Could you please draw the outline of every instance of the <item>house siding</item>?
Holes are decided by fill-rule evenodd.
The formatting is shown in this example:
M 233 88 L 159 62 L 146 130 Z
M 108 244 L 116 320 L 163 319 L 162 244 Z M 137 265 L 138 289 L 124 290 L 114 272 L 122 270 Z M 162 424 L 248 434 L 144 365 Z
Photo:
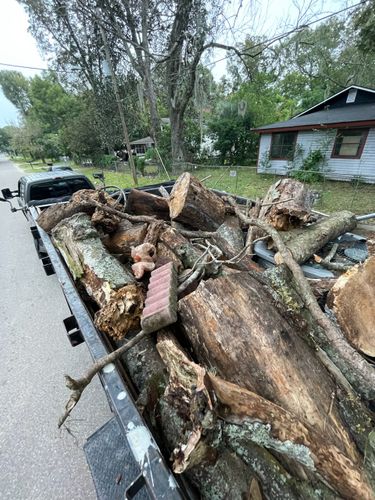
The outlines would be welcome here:
M 375 128 L 370 128 L 364 148 L 360 159 L 331 158 L 331 155 L 337 130 L 335 129 L 328 130 L 300 131 L 297 136 L 296 147 L 297 157 L 294 164 L 298 169 L 298 163 L 302 161 L 311 151 L 319 149 L 324 153 L 326 160 L 324 167 L 325 174 L 328 179 L 349 181 L 354 178 L 360 177 L 364 182 L 375 183 Z M 258 172 L 265 173 L 274 173 L 280 175 L 286 175 L 292 166 L 292 162 L 285 160 L 267 160 L 270 151 L 272 134 L 261 134 L 260 139 L 258 163 Z

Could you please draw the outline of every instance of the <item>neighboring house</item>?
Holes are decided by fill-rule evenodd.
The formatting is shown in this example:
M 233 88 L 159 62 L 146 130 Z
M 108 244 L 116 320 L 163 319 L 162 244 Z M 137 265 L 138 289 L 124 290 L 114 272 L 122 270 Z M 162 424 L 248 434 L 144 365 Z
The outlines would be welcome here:
M 318 150 L 322 152 L 324 159 L 320 167 L 324 171 L 326 178 L 349 181 L 354 178 L 369 182 L 375 182 L 375 90 L 356 86 L 350 86 L 289 120 L 268 125 L 255 129 L 260 135 L 260 141 L 257 168 L 258 172 L 267 173 L 287 174 L 290 169 L 299 168 L 310 152 Z
M 150 136 L 145 138 L 141 138 L 141 139 L 130 142 L 131 147 L 134 149 L 137 155 L 141 155 L 145 154 L 146 150 L 154 146 L 155 145 L 153 140 Z

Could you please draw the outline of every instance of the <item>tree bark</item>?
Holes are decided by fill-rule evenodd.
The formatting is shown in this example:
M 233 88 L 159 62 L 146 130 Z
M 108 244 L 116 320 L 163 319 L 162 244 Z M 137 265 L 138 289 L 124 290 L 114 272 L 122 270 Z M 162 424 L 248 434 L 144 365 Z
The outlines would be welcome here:
M 131 223 L 124 221 L 118 227 L 117 231 L 109 236 L 103 239 L 103 244 L 111 254 L 121 254 L 129 258 L 131 253 L 131 248 L 142 244 L 147 234 L 147 224 L 138 224 L 132 225 Z
M 176 181 L 169 199 L 170 215 L 172 219 L 190 226 L 197 229 L 208 231 L 214 231 L 224 222 L 226 213 L 225 204 L 221 198 L 207 188 L 196 178 L 185 171 Z
M 224 222 L 217 230 L 215 235 L 213 236 L 212 241 L 223 251 L 226 258 L 230 259 L 234 257 L 244 250 L 244 234 L 237 217 L 227 216 Z M 237 263 L 233 264 L 233 268 L 246 271 L 247 270 L 262 271 L 261 267 L 252 260 L 251 256 L 246 253 Z
M 123 338 L 130 329 L 139 327 L 139 322 L 143 304 L 143 292 L 134 282 L 134 277 L 126 268 L 121 265 L 117 259 L 108 253 L 101 241 L 98 233 L 93 227 L 89 216 L 83 213 L 78 213 L 70 218 L 62 220 L 54 229 L 52 233 L 53 242 L 61 253 L 74 279 L 83 285 L 87 293 L 97 304 L 100 308 L 96 315 L 95 322 L 100 329 L 117 338 Z
M 184 160 L 185 156 L 183 140 L 183 133 L 184 125 L 179 110 L 175 110 L 171 105 L 170 112 L 171 134 L 171 149 L 173 164 L 173 172 L 178 174 L 178 164 Z
M 313 199 L 311 191 L 302 183 L 293 179 L 287 178 L 277 182 L 270 187 L 262 203 L 259 216 L 278 230 L 285 231 L 305 224 L 310 218 Z
M 126 207 L 126 211 L 131 214 L 140 215 L 150 215 L 166 221 L 170 220 L 168 201 L 165 198 L 154 195 L 147 192 L 134 189 L 132 189 L 127 197 Z
M 179 301 L 179 311 L 181 323 L 185 334 L 191 342 L 199 360 L 207 366 L 215 367 L 219 376 L 259 394 L 294 414 L 300 419 L 307 422 L 354 461 L 358 458 L 352 441 L 343 424 L 335 403 L 329 417 L 326 416 L 331 405 L 331 395 L 335 388 L 333 383 L 325 369 L 317 359 L 314 352 L 298 335 L 296 326 L 291 325 L 281 315 L 268 291 L 253 276 L 237 273 L 229 277 L 201 282 L 196 291 Z
M 333 311 L 340 327 L 350 344 L 358 350 L 372 357 L 375 357 L 375 256 L 372 256 L 362 264 L 355 266 L 345 274 L 339 277 L 328 296 L 328 305 Z
M 373 497 L 366 479 L 358 465 L 352 461 L 322 435 L 287 411 L 256 394 L 206 372 L 204 368 L 190 360 L 171 336 L 163 334 L 158 336 L 157 348 L 168 370 L 169 381 L 163 396 L 164 401 L 174 408 L 189 430 L 184 434 L 180 430 L 180 441 L 173 452 L 174 461 L 173 466 L 175 472 L 180 473 L 197 465 L 201 466 L 208 458 L 209 450 L 216 451 L 216 459 L 221 448 L 212 448 L 212 432 L 216 425 L 215 415 L 219 415 L 224 422 L 221 434 L 227 437 L 226 443 L 237 452 L 244 449 L 252 442 L 278 452 L 286 456 L 314 472 L 318 471 L 332 487 L 346 498 L 352 498 L 359 494 L 368 499 Z M 246 436 L 246 441 L 240 446 L 236 446 L 235 441 Z M 274 479 L 267 476 L 265 484 Z M 247 477 L 249 485 L 251 477 Z
M 313 254 L 317 252 L 330 241 L 334 239 L 345 232 L 353 230 L 356 226 L 356 222 L 355 215 L 348 211 L 335 212 L 330 216 L 316 223 L 306 227 L 303 231 L 298 231 L 298 234 L 293 238 L 289 239 L 286 243 L 288 249 L 297 263 L 302 263 L 309 259 Z M 275 255 L 275 262 L 279 264 L 283 261 L 278 251 Z

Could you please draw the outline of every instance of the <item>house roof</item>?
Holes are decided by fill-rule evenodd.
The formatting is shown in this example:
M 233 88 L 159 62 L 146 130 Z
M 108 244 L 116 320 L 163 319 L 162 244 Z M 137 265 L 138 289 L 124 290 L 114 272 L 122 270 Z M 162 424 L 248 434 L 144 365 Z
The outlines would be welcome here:
M 281 122 L 277 122 L 254 129 L 255 132 L 264 133 L 274 131 L 303 130 L 307 130 L 323 128 L 334 128 L 346 126 L 364 126 L 375 125 L 375 90 L 365 88 L 356 86 L 351 86 L 312 107 L 289 120 Z M 358 91 L 361 95 L 357 102 L 349 103 L 345 101 L 345 94 L 354 90 Z
M 299 116 L 283 122 L 278 122 L 255 129 L 254 130 L 258 132 L 272 131 L 276 129 L 297 129 L 328 128 L 335 128 L 340 125 L 349 123 L 353 126 L 368 125 L 375 125 L 375 104 L 363 104 L 360 105 L 328 109 L 326 109 L 305 115 Z
M 340 96 L 353 89 L 375 94 L 375 90 L 369 88 L 353 85 L 349 87 L 348 87 L 337 93 L 324 100 L 313 106 L 295 116 L 295 118 L 311 112 L 316 109 L 327 105 L 334 100 L 335 100 Z
M 144 138 L 143 138 L 133 141 L 130 142 L 131 145 L 151 144 L 154 144 L 154 140 L 149 136 Z

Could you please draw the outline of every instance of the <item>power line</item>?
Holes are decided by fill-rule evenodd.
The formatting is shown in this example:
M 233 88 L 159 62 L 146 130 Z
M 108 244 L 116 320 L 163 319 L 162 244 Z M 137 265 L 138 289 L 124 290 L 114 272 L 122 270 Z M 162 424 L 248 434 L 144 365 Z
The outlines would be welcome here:
M 251 47 L 253 49 L 260 46 L 274 43 L 294 33 L 302 30 L 312 25 L 330 18 L 355 8 L 368 2 L 365 0 L 361 0 L 361 1 L 349 7 L 344 8 L 340 10 L 327 15 L 310 22 L 297 27 L 284 33 L 275 36 L 267 40 L 265 40 Z M 207 67 L 212 66 L 219 62 L 220 62 L 232 56 L 229 54 L 221 58 L 210 63 L 205 64 L 203 65 Z
M 284 33 L 275 36 L 267 40 L 261 42 L 253 46 L 252 49 L 256 47 L 261 46 L 265 44 L 271 44 L 284 38 L 295 32 L 300 31 L 312 25 L 325 20 L 342 13 L 355 8 L 368 2 L 366 0 L 362 0 L 357 3 L 353 5 L 327 15 L 310 22 L 297 27 Z M 75 71 L 79 71 L 79 68 L 75 69 L 67 70 L 53 70 L 55 69 L 37 67 L 0 62 L 0 66 L 5 66 L 18 68 L 35 70 L 44 71 L 52 71 L 56 73 L 71 73 Z M 203 65 L 207 67 L 215 65 L 217 63 L 226 59 L 231 56 L 229 55 L 209 63 Z
M 49 68 L 33 67 L 34 66 L 19 65 L 8 63 L 0 62 L 0 66 L 14 67 L 17 68 L 28 69 L 44 71 L 51 71 L 57 73 L 72 73 L 75 71 L 80 71 L 79 67 L 75 69 L 73 68 L 70 70 L 57 70 Z

